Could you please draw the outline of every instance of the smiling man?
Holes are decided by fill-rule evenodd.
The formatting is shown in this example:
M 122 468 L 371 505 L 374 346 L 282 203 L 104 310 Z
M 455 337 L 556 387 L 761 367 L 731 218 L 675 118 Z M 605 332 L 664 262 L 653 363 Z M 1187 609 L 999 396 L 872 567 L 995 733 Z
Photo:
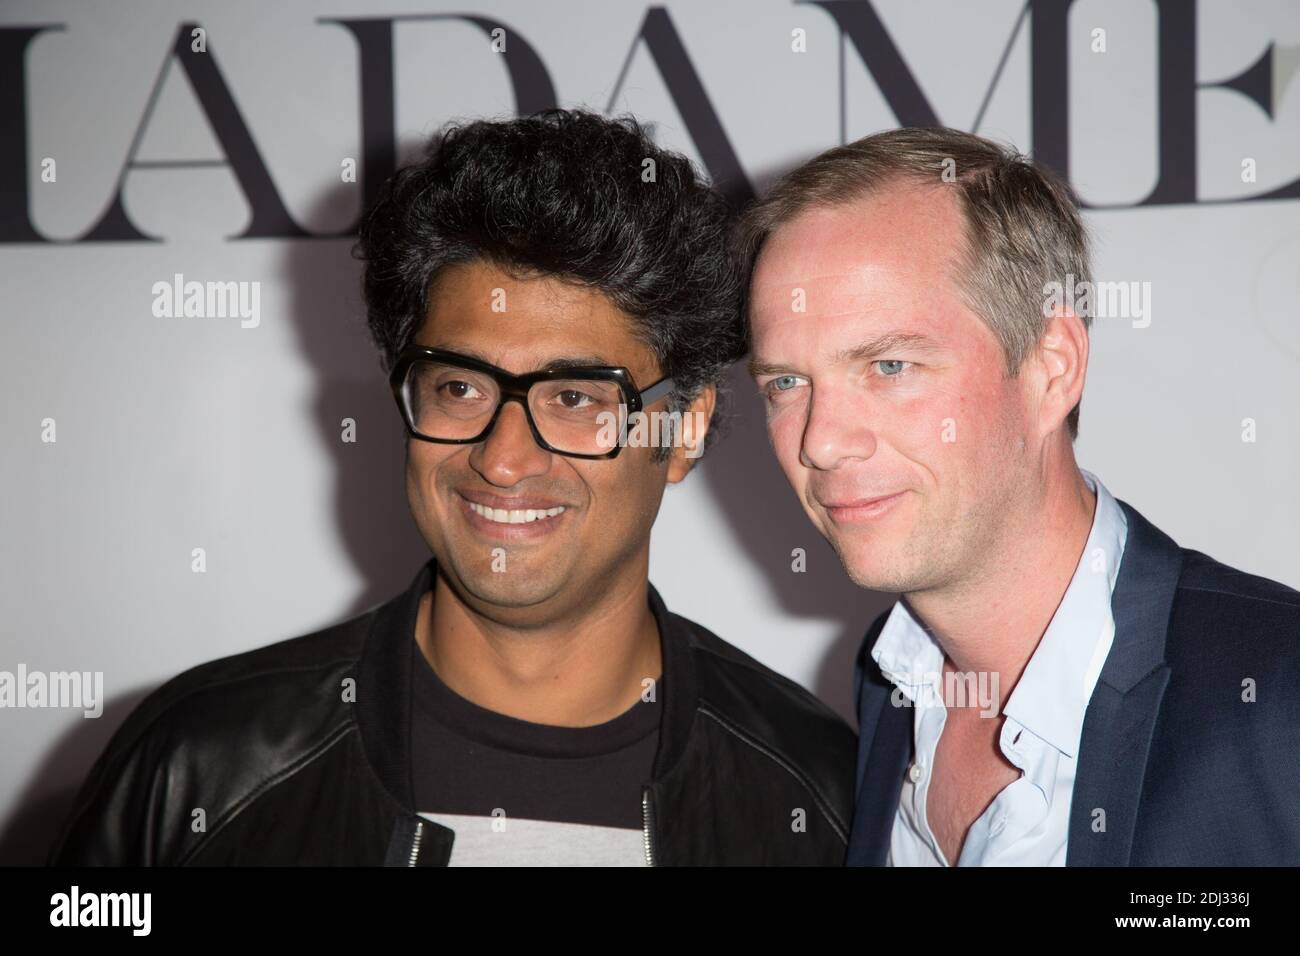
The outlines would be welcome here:
M 753 269 L 748 312 L 754 348 L 749 368 L 766 401 L 768 433 L 782 468 L 816 528 L 830 541 L 856 584 L 903 597 L 868 630 L 856 667 L 860 744 L 850 863 L 878 865 L 1250 865 L 1300 862 L 1300 593 L 1181 548 L 1076 463 L 1073 447 L 1089 354 L 1088 321 L 1053 292 L 1090 277 L 1088 241 L 1070 188 L 1050 171 L 986 139 L 949 129 L 898 129 L 830 150 L 787 175 L 750 212 L 738 236 Z
M 724 372 L 744 351 L 738 270 L 727 245 L 728 207 L 682 156 L 658 149 L 636 121 L 558 110 L 516 120 L 454 127 L 390 180 L 364 221 L 359 242 L 369 323 L 407 430 L 407 492 L 412 514 L 433 555 L 403 594 L 359 617 L 319 633 L 197 667 L 157 690 L 130 716 L 93 769 L 51 858 L 57 863 L 234 864 L 841 864 L 846 854 L 856 749 L 852 729 L 805 690 L 668 608 L 648 580 L 650 534 L 666 485 L 682 481 L 716 432 L 710 429 Z M 648 414 L 667 414 L 668 434 L 642 427 Z

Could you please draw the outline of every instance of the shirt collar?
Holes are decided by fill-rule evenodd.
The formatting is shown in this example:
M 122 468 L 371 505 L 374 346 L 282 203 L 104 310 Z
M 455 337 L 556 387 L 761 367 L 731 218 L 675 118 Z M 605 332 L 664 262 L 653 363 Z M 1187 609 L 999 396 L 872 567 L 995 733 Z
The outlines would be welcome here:
M 894 606 L 870 652 L 884 676 L 896 685 L 915 704 L 920 688 L 932 677 L 941 673 L 944 655 L 936 640 L 911 612 L 904 601 L 900 600 Z
M 1075 758 L 1089 698 L 1102 662 L 1096 659 L 1100 645 L 1113 634 L 1111 598 L 1126 537 L 1127 521 L 1115 500 L 1097 477 L 1081 469 L 1084 479 L 1097 496 L 1090 533 L 1070 583 L 1052 619 L 1005 706 L 1004 713 L 1063 754 Z
M 1110 603 L 1127 532 L 1127 520 L 1113 497 L 1095 475 L 1081 468 L 1084 479 L 1097 498 L 1090 533 L 1068 589 L 1002 712 L 1064 754 L 1075 756 L 1090 693 L 1103 662 L 1094 659 L 1104 632 L 1113 626 Z M 870 653 L 886 677 L 914 702 L 926 676 L 941 674 L 944 653 L 936 640 L 901 600 L 895 604 Z

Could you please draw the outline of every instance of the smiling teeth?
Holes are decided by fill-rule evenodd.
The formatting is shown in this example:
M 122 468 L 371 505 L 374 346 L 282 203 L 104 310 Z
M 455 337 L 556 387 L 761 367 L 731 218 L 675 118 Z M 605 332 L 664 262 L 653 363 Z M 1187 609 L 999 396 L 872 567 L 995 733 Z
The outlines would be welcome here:
M 525 523 L 556 516 L 566 510 L 564 506 L 541 510 L 530 509 L 516 510 L 494 509 L 486 507 L 474 502 L 469 502 L 470 506 L 473 511 L 487 519 L 495 522 L 512 524 Z

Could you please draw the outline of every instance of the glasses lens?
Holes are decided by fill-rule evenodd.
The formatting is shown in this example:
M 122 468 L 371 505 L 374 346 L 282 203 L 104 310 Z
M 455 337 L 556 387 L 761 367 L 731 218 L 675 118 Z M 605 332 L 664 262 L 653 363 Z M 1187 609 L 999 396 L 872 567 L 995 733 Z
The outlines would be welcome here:
M 430 438 L 441 439 L 465 439 L 475 437 L 491 419 L 499 398 L 498 386 L 488 375 L 449 364 L 423 360 L 414 363 L 409 369 L 403 388 L 403 396 L 410 419 L 416 431 Z
M 555 379 L 535 383 L 529 393 L 528 400 L 535 424 L 546 442 L 558 451 L 576 454 L 602 454 L 616 447 L 627 417 L 622 393 L 618 385 L 611 381 L 574 379 Z

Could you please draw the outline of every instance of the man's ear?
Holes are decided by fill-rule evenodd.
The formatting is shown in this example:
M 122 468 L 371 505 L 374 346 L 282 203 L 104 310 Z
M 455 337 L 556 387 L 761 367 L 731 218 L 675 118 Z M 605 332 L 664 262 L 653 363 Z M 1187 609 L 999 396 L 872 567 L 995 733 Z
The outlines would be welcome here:
M 667 476 L 668 483 L 681 482 L 689 472 L 694 462 L 703 452 L 705 439 L 715 407 L 717 395 L 715 387 L 711 385 L 703 387 L 682 415 L 681 427 L 677 431 L 678 440 L 671 450 Z
M 1089 340 L 1088 331 L 1082 319 L 1069 307 L 1058 308 L 1048 320 L 1044 332 L 1036 346 L 1036 355 L 1041 385 L 1038 407 L 1038 425 L 1041 435 L 1047 435 L 1058 429 L 1068 430 L 1066 420 L 1071 410 L 1079 404 L 1084 386 L 1089 353 Z

